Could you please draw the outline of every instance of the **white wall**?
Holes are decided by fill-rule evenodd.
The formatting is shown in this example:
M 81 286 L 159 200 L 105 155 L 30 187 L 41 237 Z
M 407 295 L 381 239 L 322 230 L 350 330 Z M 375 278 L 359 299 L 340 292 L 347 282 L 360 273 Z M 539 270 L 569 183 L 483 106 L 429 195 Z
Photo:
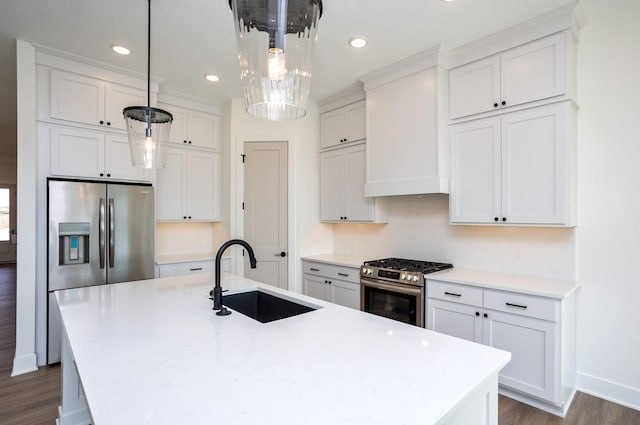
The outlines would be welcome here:
M 640 258 L 640 105 L 640 0 L 583 0 L 589 22 L 581 32 L 578 54 L 578 101 L 580 105 L 578 127 L 578 180 L 577 275 L 582 284 L 578 306 L 578 356 L 579 384 L 584 390 L 640 407 L 640 282 L 640 269 L 636 263 Z
M 319 116 L 316 103 L 309 102 L 307 115 L 301 119 L 290 121 L 274 122 L 251 117 L 246 113 L 243 99 L 233 99 L 226 110 L 230 111 L 229 138 L 230 165 L 229 170 L 230 192 L 229 197 L 230 219 L 230 236 L 243 238 L 242 212 L 239 206 L 242 201 L 243 174 L 240 155 L 245 141 L 288 141 L 289 167 L 289 289 L 300 292 L 302 288 L 302 277 L 300 256 L 332 251 L 332 240 L 331 225 L 319 224 Z M 241 263 L 242 257 L 236 255 L 235 272 L 242 273 Z

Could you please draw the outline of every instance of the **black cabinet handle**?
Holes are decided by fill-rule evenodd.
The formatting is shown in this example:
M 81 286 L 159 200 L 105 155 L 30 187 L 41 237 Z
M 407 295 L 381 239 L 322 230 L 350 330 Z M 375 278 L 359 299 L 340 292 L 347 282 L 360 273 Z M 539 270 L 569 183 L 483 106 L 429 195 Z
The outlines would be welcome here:
M 310 268 L 311 271 L 319 272 L 319 269 L 315 268 Z
M 100 173 L 99 176 L 102 177 L 104 176 L 104 173 Z
M 106 125 L 107 123 L 107 126 L 109 126 L 111 125 L 111 123 L 107 121 Z
M 184 142 L 186 145 L 187 141 L 188 140 L 183 140 L 183 144 Z
M 493 104 L 494 108 L 497 108 L 498 107 L 498 103 L 497 102 Z
M 480 313 L 479 312 L 475 312 L 475 314 L 478 318 L 480 315 Z
M 494 221 L 497 222 L 499 221 L 499 218 L 498 217 L 494 217 Z
M 188 144 L 192 144 L 192 141 L 190 140 L 189 139 Z
M 105 123 L 103 122 L 105 121 L 101 120 L 100 119 L 99 124 L 103 125 Z
M 514 303 L 505 302 L 506 306 L 518 308 L 523 309 L 527 309 L 528 306 L 526 305 L 512 304 Z
M 189 216 L 188 215 L 188 219 L 191 219 L 193 217 Z
M 199 268 L 190 268 L 190 271 L 200 271 L 204 268 L 201 267 L 197 267 Z
M 340 276 L 347 277 L 350 275 L 347 273 L 338 272 L 337 274 Z
M 501 103 L 504 107 L 506 105 L 506 101 L 502 101 Z
M 486 313 L 484 313 L 483 316 L 484 318 L 488 318 L 488 314 Z
M 111 177 L 111 174 L 109 173 L 107 173 L 107 177 Z
M 183 219 L 187 219 L 187 217 L 185 216 L 183 216 Z
M 327 281 L 328 284 L 332 284 L 332 281 Z
M 502 217 L 502 221 L 505 222 L 507 221 L 507 218 L 506 217 Z
M 461 294 L 449 292 L 445 291 L 444 294 L 446 295 L 458 297 L 461 297 Z

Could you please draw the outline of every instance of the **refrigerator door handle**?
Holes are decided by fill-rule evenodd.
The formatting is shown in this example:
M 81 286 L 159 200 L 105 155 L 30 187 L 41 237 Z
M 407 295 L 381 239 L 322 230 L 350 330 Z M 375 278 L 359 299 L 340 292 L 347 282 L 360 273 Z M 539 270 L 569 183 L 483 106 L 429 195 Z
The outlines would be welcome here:
M 109 226 L 109 267 L 112 268 L 114 267 L 114 247 L 115 231 L 114 208 L 114 198 L 109 198 L 108 202 L 109 212 L 108 210 Z
M 105 207 L 104 198 L 100 198 L 99 205 L 99 257 L 100 269 L 105 269 Z

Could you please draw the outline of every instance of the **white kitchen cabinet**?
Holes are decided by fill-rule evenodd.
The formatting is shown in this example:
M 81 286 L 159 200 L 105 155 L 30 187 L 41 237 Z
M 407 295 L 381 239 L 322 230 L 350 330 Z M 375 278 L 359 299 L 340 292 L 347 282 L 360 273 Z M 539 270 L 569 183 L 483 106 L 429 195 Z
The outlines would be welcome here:
M 332 147 L 347 143 L 365 140 L 366 136 L 366 122 L 365 101 L 360 101 L 325 112 L 320 115 L 321 134 L 320 147 L 323 149 Z
M 451 163 L 450 222 L 462 224 L 504 224 L 570 226 L 574 224 L 574 210 L 573 187 L 575 178 L 574 159 L 575 140 L 573 136 L 574 110 L 572 104 L 567 101 L 458 124 L 450 126 Z
M 195 261 L 172 263 L 162 264 L 158 266 L 158 277 L 166 277 L 171 276 L 214 272 L 215 266 L 215 260 L 204 260 L 202 261 Z
M 156 211 L 156 220 L 161 221 L 219 221 L 221 212 L 221 153 L 181 147 L 169 147 L 167 151 L 165 168 L 157 170 Z
M 446 87 L 446 71 L 437 64 L 439 52 L 435 52 L 434 59 L 430 57 L 417 64 L 403 64 L 398 69 L 380 71 L 364 77 L 367 104 L 366 113 L 367 135 L 367 174 L 365 188 L 365 196 L 384 196 L 438 193 L 449 193 L 448 168 L 448 150 L 445 134 L 444 110 Z M 414 69 L 426 61 L 425 68 Z
M 123 117 L 123 108 L 130 106 L 147 105 L 146 91 L 137 88 L 111 82 L 83 75 L 52 69 L 50 73 L 50 114 L 51 118 L 85 124 L 93 125 L 122 130 L 126 130 L 126 124 Z
M 222 121 L 219 115 L 163 103 L 159 103 L 158 107 L 166 110 L 172 114 L 173 120 L 170 132 L 170 142 L 175 143 L 209 149 L 217 150 L 221 150 L 221 141 Z
M 573 323 L 575 311 L 573 297 L 561 300 L 509 291 L 502 291 L 461 284 L 427 279 L 427 328 L 432 330 L 511 352 L 512 356 L 511 362 L 500 371 L 499 384 L 511 395 L 511 391 L 541 400 L 566 411 L 567 397 L 574 380 L 566 378 L 563 382 L 563 366 L 570 370 L 564 371 L 567 377 L 572 373 L 575 359 L 562 362 L 562 356 L 570 357 L 573 350 L 573 334 L 568 324 Z
M 355 268 L 317 262 L 303 261 L 303 290 L 304 294 L 309 296 L 355 309 L 360 309 L 360 293 L 359 268 Z
M 321 198 L 321 210 L 320 217 L 321 221 L 358 222 L 381 222 L 386 220 L 385 212 L 380 200 L 365 197 L 364 192 L 365 176 L 366 144 L 358 144 L 322 152 L 320 153 L 321 171 L 321 182 L 320 186 Z
M 141 168 L 132 167 L 128 139 L 125 135 L 107 133 L 72 127 L 60 126 L 47 126 L 50 154 L 50 174 L 54 176 L 61 176 L 91 178 L 104 178 L 120 180 L 149 181 L 149 172 Z
M 482 113 L 555 97 L 565 95 L 572 83 L 571 55 L 567 55 L 568 43 L 572 43 L 572 37 L 569 33 L 561 32 L 514 48 L 492 56 L 452 69 L 449 73 L 449 119 L 456 119 Z

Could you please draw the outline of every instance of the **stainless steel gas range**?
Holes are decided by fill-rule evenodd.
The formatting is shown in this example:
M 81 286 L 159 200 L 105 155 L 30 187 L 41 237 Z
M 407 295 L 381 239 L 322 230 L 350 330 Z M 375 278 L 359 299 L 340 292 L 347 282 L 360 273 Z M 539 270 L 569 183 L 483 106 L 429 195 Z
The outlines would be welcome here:
M 414 325 L 424 327 L 425 321 L 425 276 L 430 273 L 451 268 L 452 264 L 394 258 L 389 258 L 378 260 L 366 261 L 360 269 L 361 293 L 361 310 L 367 312 Z

